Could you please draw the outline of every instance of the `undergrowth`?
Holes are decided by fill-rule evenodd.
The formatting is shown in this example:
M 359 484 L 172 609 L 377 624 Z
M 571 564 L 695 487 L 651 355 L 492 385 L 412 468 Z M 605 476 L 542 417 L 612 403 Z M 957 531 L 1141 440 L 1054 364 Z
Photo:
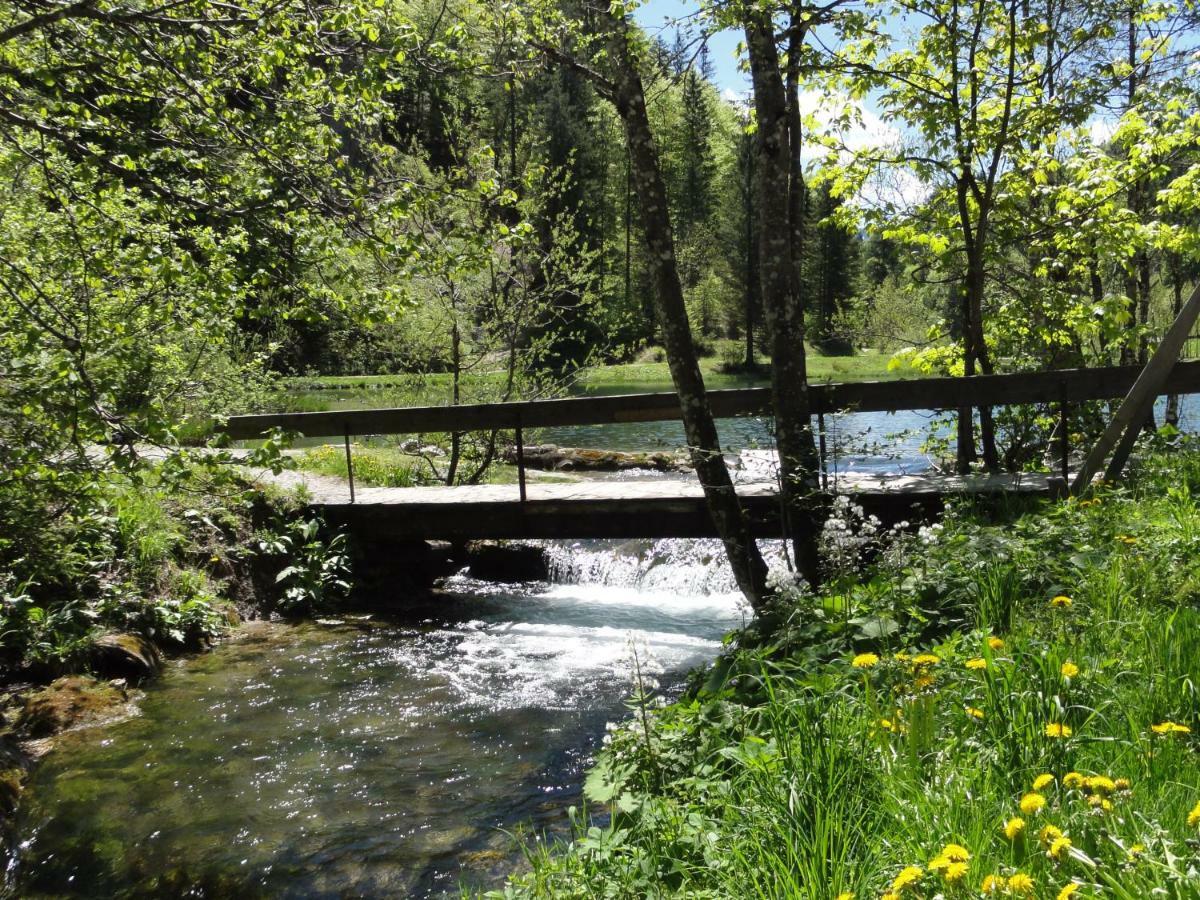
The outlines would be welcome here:
M 342 536 L 326 536 L 318 523 L 287 497 L 269 497 L 225 471 L 214 481 L 205 467 L 147 467 L 132 473 L 108 472 L 92 479 L 59 508 L 8 506 L 6 527 L 0 530 L 0 680 L 43 680 L 89 668 L 91 644 L 99 634 L 117 631 L 141 634 L 165 649 L 197 648 L 216 636 L 243 613 L 307 614 L 332 604 L 348 590 L 347 556 Z
M 638 897 L 959 898 L 1200 897 L 1200 458 L 1200 454 L 1177 452 L 1148 459 L 1132 484 L 1068 502 L 1031 504 L 999 514 L 962 508 L 948 515 L 942 527 L 895 539 L 857 579 L 843 578 L 822 596 L 792 598 L 785 626 L 768 641 L 743 632 L 681 702 L 660 709 L 639 692 L 640 712 L 614 735 L 586 781 L 587 810 L 571 810 L 576 833 L 568 844 L 526 844 L 529 866 L 496 897 Z

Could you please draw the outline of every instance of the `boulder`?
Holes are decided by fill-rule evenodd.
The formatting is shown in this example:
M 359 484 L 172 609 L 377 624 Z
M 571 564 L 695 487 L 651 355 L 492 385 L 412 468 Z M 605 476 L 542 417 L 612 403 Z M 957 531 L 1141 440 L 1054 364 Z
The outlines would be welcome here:
M 109 633 L 96 639 L 92 648 L 92 667 L 97 674 L 112 678 L 126 678 L 136 681 L 153 676 L 161 670 L 163 663 L 157 648 L 148 640 L 138 635 L 125 633 Z
M 46 737 L 76 726 L 96 724 L 122 714 L 127 708 L 129 699 L 126 692 L 113 685 L 82 676 L 67 676 L 58 679 L 46 687 L 26 695 L 17 725 L 20 732 L 29 737 L 36 738 Z
M 633 469 L 648 469 L 658 471 L 677 471 L 689 469 L 689 463 L 686 455 L 672 452 L 631 452 L 597 449 L 561 447 L 551 444 L 527 446 L 523 448 L 522 459 L 527 468 L 551 471 L 623 471 Z M 516 448 L 509 448 L 505 457 L 507 462 L 516 463 Z

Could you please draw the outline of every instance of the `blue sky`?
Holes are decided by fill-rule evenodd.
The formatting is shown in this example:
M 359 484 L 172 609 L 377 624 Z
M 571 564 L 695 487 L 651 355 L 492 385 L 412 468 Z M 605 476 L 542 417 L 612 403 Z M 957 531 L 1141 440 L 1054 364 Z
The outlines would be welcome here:
M 748 73 L 740 71 L 738 65 L 738 47 L 743 37 L 739 29 L 730 29 L 710 36 L 708 43 L 710 60 L 714 68 L 714 80 L 719 90 L 728 97 L 747 100 L 750 84 Z M 699 3 L 695 0 L 649 0 L 635 10 L 634 17 L 651 35 L 660 36 L 669 47 L 673 44 L 676 31 L 680 26 L 699 31 L 695 16 Z M 863 123 L 844 132 L 843 138 L 849 146 L 860 146 L 867 143 L 891 142 L 898 133 L 880 119 L 872 99 L 868 98 L 860 107 Z M 804 91 L 801 98 L 801 109 L 816 114 L 819 119 L 823 117 L 819 109 L 823 92 L 811 88 Z
M 709 41 L 710 58 L 715 70 L 715 83 L 722 92 L 730 90 L 737 94 L 744 94 L 749 88 L 748 76 L 738 71 L 736 52 L 741 36 L 737 31 L 729 30 L 712 36 Z M 634 18 L 653 35 L 661 35 L 669 47 L 674 40 L 675 28 L 673 22 L 677 20 L 687 21 L 697 8 L 697 4 L 673 0 L 649 0 L 635 11 Z

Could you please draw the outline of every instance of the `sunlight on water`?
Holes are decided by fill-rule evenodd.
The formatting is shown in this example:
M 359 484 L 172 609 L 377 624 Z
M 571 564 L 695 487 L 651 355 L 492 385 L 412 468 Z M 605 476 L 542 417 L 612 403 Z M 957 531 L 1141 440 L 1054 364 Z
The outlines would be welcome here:
M 459 883 L 495 884 L 516 860 L 506 830 L 522 823 L 561 835 L 567 806 L 577 802 L 582 772 L 610 720 L 621 718 L 629 686 L 628 641 L 644 642 L 669 671 L 664 683 L 670 691 L 688 669 L 715 656 L 723 634 L 743 621 L 737 597 L 715 541 L 552 544 L 555 582 L 503 587 L 460 576 L 448 580 L 446 596 L 400 622 L 253 626 L 211 653 L 178 662 L 147 693 L 141 717 L 112 727 L 69 734 L 35 772 L 18 823 L 20 847 L 8 883 L 18 896 L 424 896 L 457 893 Z

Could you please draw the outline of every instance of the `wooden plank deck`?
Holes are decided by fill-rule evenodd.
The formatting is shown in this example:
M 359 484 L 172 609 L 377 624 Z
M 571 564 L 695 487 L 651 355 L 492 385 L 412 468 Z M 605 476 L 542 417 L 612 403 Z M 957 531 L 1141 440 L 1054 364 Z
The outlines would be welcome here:
M 529 484 L 526 503 L 520 502 L 516 485 L 398 488 L 358 488 L 355 504 L 350 503 L 348 486 L 341 480 L 287 471 L 271 481 L 286 487 L 304 483 L 311 506 L 321 511 L 328 522 L 378 538 L 405 540 L 715 537 L 699 483 L 693 478 L 661 478 L 645 480 L 587 480 L 564 484 Z M 839 476 L 835 493 L 847 495 L 885 522 L 924 519 L 940 512 L 948 495 L 966 495 L 995 498 L 1002 494 L 1050 494 L 1060 482 L 1042 474 L 965 476 L 929 475 L 885 476 Z M 775 484 L 758 480 L 736 487 L 758 537 L 779 536 L 779 503 Z

